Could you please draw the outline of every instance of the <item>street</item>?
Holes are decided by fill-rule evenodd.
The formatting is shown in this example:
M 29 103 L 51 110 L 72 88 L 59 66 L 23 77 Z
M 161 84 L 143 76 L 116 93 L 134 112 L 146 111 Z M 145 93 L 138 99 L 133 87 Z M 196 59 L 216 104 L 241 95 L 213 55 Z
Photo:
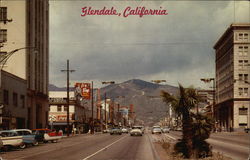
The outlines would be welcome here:
M 242 133 L 238 133 L 234 132 L 230 133 L 229 132 L 225 133 L 221 132 L 223 133 L 213 133 L 207 141 L 208 142 L 212 145 L 213 148 L 213 152 L 218 152 L 222 153 L 226 156 L 233 158 L 231 159 L 240 160 L 245 160 L 248 158 L 250 151 L 250 134 Z M 175 132 L 173 131 L 168 134 L 164 136 L 174 141 L 181 138 L 181 132 Z
M 132 137 L 128 134 L 119 135 L 99 134 L 98 133 L 94 135 L 79 135 L 74 137 L 62 139 L 60 142 L 56 143 L 42 144 L 36 147 L 32 147 L 22 150 L 18 150 L 2 153 L 1 154 L 2 159 L 37 159 L 35 160 L 44 159 L 64 159 L 71 160 L 75 159 L 88 160 L 86 159 L 93 160 L 114 159 L 133 160 L 131 159 L 146 160 L 158 160 L 156 152 L 154 151 L 150 135 L 144 134 L 141 138 L 141 136 Z
M 57 143 L 42 143 L 35 147 L 29 147 L 23 150 L 19 149 L 7 152 L 2 152 L 0 156 L 4 159 L 19 159 L 48 160 L 52 159 L 83 160 L 106 160 L 110 159 L 121 160 L 160 160 L 157 149 L 155 150 L 154 142 L 160 141 L 162 139 L 168 140 L 171 142 L 176 142 L 181 136 L 181 132 L 171 131 L 170 133 L 158 135 L 152 135 L 149 131 L 142 136 L 130 136 L 129 134 L 115 135 L 97 133 L 93 135 L 87 134 L 83 135 L 79 135 L 72 137 L 68 138 L 64 138 Z M 249 147 L 250 143 L 249 140 L 250 136 L 246 134 L 232 133 L 216 133 L 212 134 L 208 141 L 213 147 L 213 152 L 220 152 L 227 156 L 232 158 L 236 160 L 243 160 L 247 159 L 249 151 Z

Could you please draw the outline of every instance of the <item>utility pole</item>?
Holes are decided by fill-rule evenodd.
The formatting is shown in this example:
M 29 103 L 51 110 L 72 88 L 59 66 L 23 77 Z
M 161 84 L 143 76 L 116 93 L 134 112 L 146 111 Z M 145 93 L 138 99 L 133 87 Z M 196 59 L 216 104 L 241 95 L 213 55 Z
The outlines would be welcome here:
M 92 84 L 91 95 L 91 102 L 92 114 L 91 127 L 91 134 L 94 134 L 94 104 L 93 99 L 94 101 L 93 96 L 93 89 L 94 91 L 93 85 L 93 81 L 90 83 Z
M 104 100 L 105 105 L 104 103 L 105 107 L 104 105 L 105 109 L 105 129 L 107 129 L 107 118 L 106 113 L 107 115 L 106 110 L 106 92 L 105 92 L 104 96 L 105 102 Z
M 76 70 L 70 70 L 69 67 L 69 60 L 67 60 L 67 69 L 65 70 L 60 70 L 63 72 L 67 72 L 67 135 L 69 138 L 69 72 L 71 72 L 71 73 L 75 71 Z

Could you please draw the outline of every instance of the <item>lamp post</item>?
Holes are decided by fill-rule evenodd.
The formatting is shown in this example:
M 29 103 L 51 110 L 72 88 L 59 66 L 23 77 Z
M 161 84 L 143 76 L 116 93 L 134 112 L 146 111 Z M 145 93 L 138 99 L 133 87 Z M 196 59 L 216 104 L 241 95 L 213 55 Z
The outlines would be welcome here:
M 69 60 L 67 60 L 67 69 L 65 70 L 61 70 L 61 72 L 67 72 L 67 135 L 69 138 L 69 72 L 71 72 L 71 73 L 75 71 L 76 70 L 70 70 L 69 67 Z
M 105 103 L 104 101 L 105 105 L 104 103 L 105 110 L 104 114 L 105 112 L 105 129 L 107 129 L 107 117 L 106 113 L 107 115 L 106 110 L 106 97 L 107 99 L 106 95 L 106 91 L 104 94 Z M 102 84 L 115 84 L 115 81 L 103 81 Z M 110 113 L 110 110 L 109 111 Z

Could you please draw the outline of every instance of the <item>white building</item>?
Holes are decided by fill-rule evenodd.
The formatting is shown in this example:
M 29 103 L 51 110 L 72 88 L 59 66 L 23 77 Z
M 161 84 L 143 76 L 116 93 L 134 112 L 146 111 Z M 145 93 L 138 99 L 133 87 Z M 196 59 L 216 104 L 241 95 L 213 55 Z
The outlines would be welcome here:
M 49 94 L 49 104 L 50 102 L 49 117 L 50 124 L 51 128 L 53 124 L 55 129 L 61 129 L 65 131 L 63 132 L 67 131 L 65 129 L 67 126 L 67 92 L 65 91 L 50 91 Z M 88 110 L 87 104 L 85 104 L 83 100 L 76 100 L 75 95 L 73 91 L 69 91 L 70 100 L 69 109 L 69 113 L 70 131 L 74 126 L 79 131 L 83 132 L 87 132 L 88 130 L 87 128 L 85 131 L 86 124 L 87 126 L 89 122 L 89 118 L 87 114 Z
M 250 60 L 250 23 L 244 24 L 233 24 L 229 26 L 229 27 L 216 43 L 214 47 L 216 54 L 216 96 L 215 117 L 218 125 L 222 130 L 224 129 L 228 131 L 231 129 L 237 130 L 241 130 L 246 127 L 250 127 L 250 90 L 249 84 L 250 68 L 249 64 Z

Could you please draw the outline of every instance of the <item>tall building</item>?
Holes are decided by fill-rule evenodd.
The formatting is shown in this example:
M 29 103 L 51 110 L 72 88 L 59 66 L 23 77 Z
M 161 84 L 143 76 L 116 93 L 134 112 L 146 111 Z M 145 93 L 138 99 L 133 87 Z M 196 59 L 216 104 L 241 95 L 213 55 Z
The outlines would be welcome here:
M 250 24 L 249 23 L 245 24 L 231 24 L 230 26 L 220 38 L 214 46 L 216 54 L 216 104 L 214 112 L 216 119 L 216 123 L 218 128 L 229 131 L 233 129 L 236 130 L 241 130 L 246 127 L 250 127 L 250 85 L 249 80 L 250 72 L 250 68 L 249 64 L 250 60 Z
M 9 73 L 26 80 L 27 90 L 25 96 L 25 108 L 27 111 L 27 128 L 35 128 L 46 127 L 48 123 L 48 80 L 49 40 L 49 4 L 48 0 L 17 0 L 13 1 L 5 0 L 0 0 L 0 45 L 1 57 L 8 55 L 13 51 L 15 52 L 8 60 L 5 64 L 3 70 Z M 9 106 L 4 106 L 4 110 Z

